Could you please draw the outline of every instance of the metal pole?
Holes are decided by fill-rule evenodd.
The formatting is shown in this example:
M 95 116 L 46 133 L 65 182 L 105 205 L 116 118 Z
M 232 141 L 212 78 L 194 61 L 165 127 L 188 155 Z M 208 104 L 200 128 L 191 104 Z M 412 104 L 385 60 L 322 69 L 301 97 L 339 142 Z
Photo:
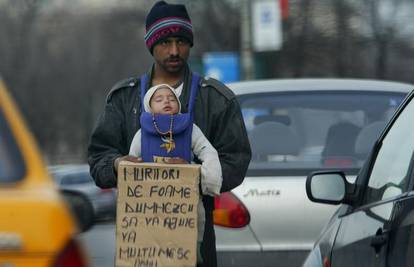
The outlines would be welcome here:
M 242 4 L 241 13 L 241 59 L 243 76 L 245 80 L 250 80 L 254 79 L 254 65 L 252 47 L 251 21 L 251 0 L 244 0 Z

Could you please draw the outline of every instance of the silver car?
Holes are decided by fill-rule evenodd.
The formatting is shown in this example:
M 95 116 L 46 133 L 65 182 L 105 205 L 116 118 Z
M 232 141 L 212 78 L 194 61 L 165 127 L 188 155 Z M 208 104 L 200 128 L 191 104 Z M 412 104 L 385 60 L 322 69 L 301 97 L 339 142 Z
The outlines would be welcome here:
M 352 181 L 363 163 L 373 143 L 406 94 L 412 89 L 413 85 L 393 82 L 366 80 L 336 79 L 298 79 L 294 80 L 276 80 L 241 82 L 228 85 L 238 96 L 252 148 L 252 159 L 244 182 L 229 193 L 224 193 L 215 200 L 216 209 L 214 215 L 219 266 L 257 266 L 284 266 L 300 266 L 321 230 L 337 207 L 314 203 L 308 200 L 305 188 L 305 181 L 308 173 L 315 170 L 340 168 L 345 171 L 348 180 Z
M 56 183 L 61 190 L 74 191 L 82 194 L 87 197 L 93 206 L 95 220 L 114 220 L 116 213 L 116 189 L 102 189 L 97 187 L 89 172 L 89 166 L 86 164 L 64 164 L 62 165 L 49 166 L 48 171 L 54 178 Z

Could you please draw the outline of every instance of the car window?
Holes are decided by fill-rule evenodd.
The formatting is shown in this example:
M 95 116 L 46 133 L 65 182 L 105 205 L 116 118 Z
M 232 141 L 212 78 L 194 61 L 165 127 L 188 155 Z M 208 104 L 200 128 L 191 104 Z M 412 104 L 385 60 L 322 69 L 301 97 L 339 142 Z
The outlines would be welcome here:
M 25 165 L 22 156 L 14 138 L 10 130 L 7 122 L 1 109 L 0 110 L 0 183 L 4 183 L 15 182 L 22 179 L 25 173 Z
M 414 132 L 412 129 L 412 124 L 414 121 L 414 102 L 411 101 L 395 122 L 383 140 L 382 145 L 379 151 L 372 169 L 369 180 L 367 190 L 364 197 L 364 204 L 373 202 L 388 198 L 390 198 L 400 194 L 406 190 L 409 177 L 409 166 L 413 159 L 414 145 Z
M 363 163 L 372 145 L 390 117 L 406 94 L 379 92 L 319 91 L 318 92 L 264 93 L 238 96 L 252 149 L 252 158 L 249 168 L 250 173 L 260 174 L 283 173 L 306 175 L 310 170 L 340 168 L 345 170 L 349 174 L 356 174 Z

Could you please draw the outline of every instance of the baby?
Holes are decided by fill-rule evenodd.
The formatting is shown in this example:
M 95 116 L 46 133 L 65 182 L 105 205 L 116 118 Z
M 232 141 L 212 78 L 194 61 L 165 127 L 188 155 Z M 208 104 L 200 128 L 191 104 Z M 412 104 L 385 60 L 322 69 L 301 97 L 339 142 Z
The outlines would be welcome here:
M 143 102 L 145 112 L 152 113 L 152 120 L 154 129 L 160 136 L 162 143 L 159 149 L 165 149 L 167 154 L 176 149 L 174 138 L 174 115 L 179 114 L 181 110 L 181 104 L 173 88 L 165 83 L 151 87 L 146 93 Z M 193 123 L 188 127 L 192 127 L 191 140 L 191 153 L 201 161 L 201 177 L 200 181 L 201 189 L 201 194 L 206 195 L 215 196 L 220 194 L 222 179 L 222 172 L 217 151 L 210 143 L 196 124 Z M 201 262 L 200 245 L 203 238 L 205 218 L 205 212 L 200 195 L 198 206 L 198 261 Z M 142 145 L 141 141 L 142 133 L 140 128 L 135 135 L 131 144 L 129 155 L 138 157 L 142 157 Z M 161 131 L 156 119 L 156 114 L 162 114 L 171 115 L 170 124 L 168 131 Z M 168 162 L 165 157 L 160 157 L 156 155 L 152 155 L 153 162 Z

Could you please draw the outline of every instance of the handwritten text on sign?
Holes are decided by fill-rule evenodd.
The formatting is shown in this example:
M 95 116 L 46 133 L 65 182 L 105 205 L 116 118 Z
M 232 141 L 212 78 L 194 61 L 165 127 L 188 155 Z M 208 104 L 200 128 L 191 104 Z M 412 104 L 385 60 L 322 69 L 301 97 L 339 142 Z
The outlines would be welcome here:
M 200 169 L 199 165 L 181 164 L 166 164 L 121 162 L 118 172 L 118 189 L 116 235 L 116 267 L 192 267 L 196 265 L 197 219 L 197 204 L 199 200 L 199 175 Z

